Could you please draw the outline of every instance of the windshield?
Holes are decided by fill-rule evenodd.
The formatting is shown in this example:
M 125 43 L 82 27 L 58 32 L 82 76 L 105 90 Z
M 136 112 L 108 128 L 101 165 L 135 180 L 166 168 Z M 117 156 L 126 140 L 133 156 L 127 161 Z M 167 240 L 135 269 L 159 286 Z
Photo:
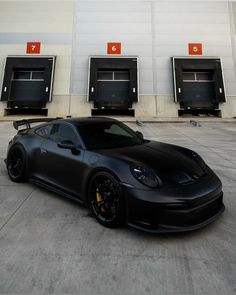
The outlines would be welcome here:
M 135 132 L 124 124 L 119 122 L 97 122 L 95 123 L 89 123 L 78 125 L 77 128 L 83 141 L 88 149 L 106 149 L 123 147 L 141 144 L 145 141 L 139 137 Z

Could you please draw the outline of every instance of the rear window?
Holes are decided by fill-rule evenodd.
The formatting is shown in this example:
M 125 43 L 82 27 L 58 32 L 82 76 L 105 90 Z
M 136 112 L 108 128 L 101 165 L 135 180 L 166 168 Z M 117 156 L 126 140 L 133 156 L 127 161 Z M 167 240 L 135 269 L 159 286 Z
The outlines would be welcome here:
M 46 125 L 48 126 L 44 126 L 36 129 L 35 132 L 36 134 L 40 136 L 45 138 L 49 138 L 53 125 Z

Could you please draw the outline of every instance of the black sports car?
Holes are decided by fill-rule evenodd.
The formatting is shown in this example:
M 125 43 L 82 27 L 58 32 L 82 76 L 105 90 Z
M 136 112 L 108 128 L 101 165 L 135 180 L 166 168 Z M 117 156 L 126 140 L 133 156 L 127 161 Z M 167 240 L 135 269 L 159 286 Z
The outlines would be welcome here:
M 20 126 L 24 126 L 9 144 L 6 162 L 8 173 L 11 180 L 17 182 L 28 180 L 62 195 L 74 199 L 87 205 L 99 223 L 108 227 L 116 227 L 125 223 L 137 228 L 152 232 L 168 232 L 187 231 L 200 228 L 214 221 L 224 210 L 222 186 L 221 181 L 196 152 L 185 148 L 173 145 L 144 139 L 142 133 L 134 131 L 124 124 L 114 119 L 94 117 L 90 118 L 54 118 L 34 119 L 17 121 L 13 123 L 16 130 Z M 37 122 L 45 122 L 35 127 L 31 128 L 31 124 Z

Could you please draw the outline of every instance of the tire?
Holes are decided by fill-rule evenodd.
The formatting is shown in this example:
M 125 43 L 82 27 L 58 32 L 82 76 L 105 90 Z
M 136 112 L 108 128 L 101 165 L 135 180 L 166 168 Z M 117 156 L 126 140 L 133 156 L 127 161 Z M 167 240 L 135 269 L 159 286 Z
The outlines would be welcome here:
M 125 224 L 125 206 L 124 199 L 120 185 L 118 181 L 110 173 L 104 172 L 99 172 L 93 175 L 89 183 L 88 190 L 88 203 L 91 214 L 95 217 L 98 222 L 104 226 L 111 228 L 118 227 Z
M 7 169 L 9 177 L 12 181 L 17 182 L 22 182 L 26 180 L 26 154 L 25 150 L 22 145 L 17 144 L 17 145 L 12 146 L 9 151 L 7 157 Z

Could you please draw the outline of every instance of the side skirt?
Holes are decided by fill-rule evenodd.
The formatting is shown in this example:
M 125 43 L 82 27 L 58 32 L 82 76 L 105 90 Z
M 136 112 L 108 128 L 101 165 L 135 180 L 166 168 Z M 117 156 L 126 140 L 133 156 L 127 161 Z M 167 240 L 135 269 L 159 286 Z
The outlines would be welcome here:
M 75 201 L 83 205 L 86 205 L 84 201 L 83 201 L 77 197 L 70 194 L 68 192 L 57 187 L 52 185 L 49 183 L 41 179 L 37 178 L 33 177 L 35 178 L 29 178 L 29 181 L 34 184 L 48 190 L 60 195 L 67 198 Z

